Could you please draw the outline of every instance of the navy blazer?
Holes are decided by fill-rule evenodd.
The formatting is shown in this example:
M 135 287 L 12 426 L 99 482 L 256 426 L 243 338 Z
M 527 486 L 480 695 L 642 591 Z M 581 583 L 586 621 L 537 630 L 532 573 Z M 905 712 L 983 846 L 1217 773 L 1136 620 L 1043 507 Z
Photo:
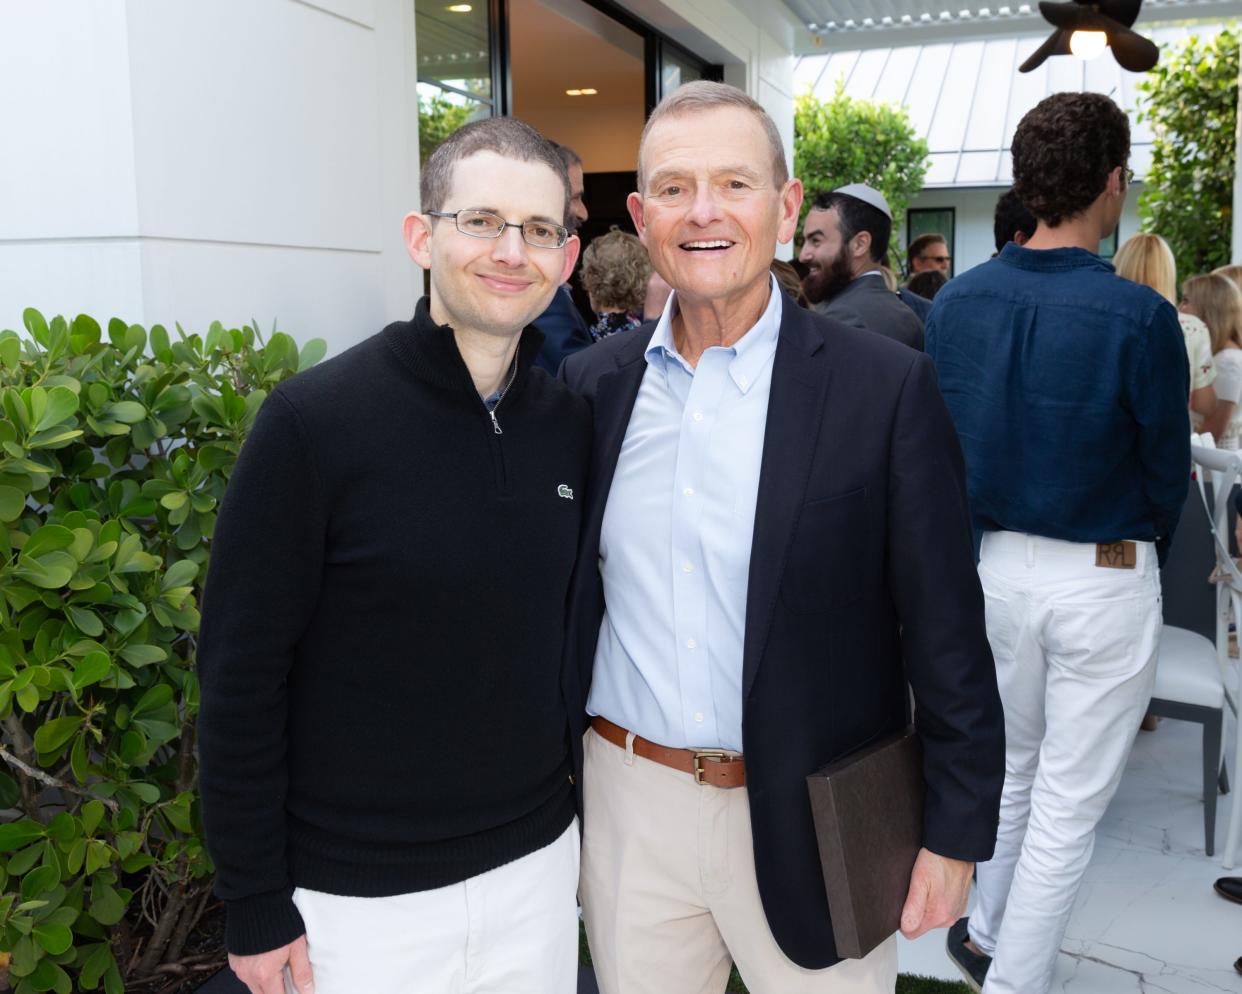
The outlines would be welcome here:
M 904 725 L 908 714 L 907 679 L 913 688 L 927 786 L 923 843 L 933 853 L 978 862 L 993 854 L 1004 766 L 1003 719 L 974 560 L 961 452 L 928 357 L 882 336 L 852 329 L 803 309 L 786 296 L 773 369 L 749 571 L 743 666 L 743 740 L 757 879 L 768 924 L 784 953 L 802 968 L 824 968 L 837 962 L 805 778 L 823 766 Z M 594 443 L 578 571 L 572 588 L 565 682 L 577 768 L 581 770 L 581 736 L 586 727 L 585 705 L 604 604 L 597 563 L 602 518 L 625 432 L 646 366 L 644 355 L 655 324 L 609 338 L 567 359 L 560 376 L 594 406 Z

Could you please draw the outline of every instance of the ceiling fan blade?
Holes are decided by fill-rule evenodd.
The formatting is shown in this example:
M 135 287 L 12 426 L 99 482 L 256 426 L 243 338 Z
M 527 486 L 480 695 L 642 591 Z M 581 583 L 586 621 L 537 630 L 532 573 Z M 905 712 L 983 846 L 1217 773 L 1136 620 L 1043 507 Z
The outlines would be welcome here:
M 1125 27 L 1131 27 L 1137 19 L 1142 5 L 1142 0 L 1099 0 L 1098 4 L 1100 12 L 1118 22 Z
M 1044 19 L 1058 29 L 1071 31 L 1083 29 L 1083 20 L 1089 16 L 1090 11 L 1083 9 L 1078 3 L 1072 2 L 1056 3 L 1049 0 L 1041 0 L 1039 7 Z
M 1110 33 L 1110 44 L 1117 62 L 1125 69 L 1132 72 L 1146 72 L 1154 68 L 1159 59 L 1159 47 L 1147 38 L 1127 28 Z
M 1019 68 L 1019 72 L 1026 73 L 1032 71 L 1053 55 L 1069 54 L 1068 42 L 1069 38 L 1069 32 L 1062 30 L 1057 30 L 1036 49 L 1022 64 Z

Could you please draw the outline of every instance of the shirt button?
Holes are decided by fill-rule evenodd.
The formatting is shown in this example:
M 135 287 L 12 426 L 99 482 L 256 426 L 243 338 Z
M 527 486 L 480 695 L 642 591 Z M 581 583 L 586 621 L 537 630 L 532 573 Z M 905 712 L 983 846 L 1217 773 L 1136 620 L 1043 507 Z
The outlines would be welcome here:
M 694 572 L 694 567 L 691 563 L 687 562 L 682 564 L 682 569 L 683 573 L 689 574 Z
M 685 487 L 682 492 L 684 497 L 690 497 L 694 495 L 694 490 L 690 487 Z
M 704 721 L 704 715 L 700 712 L 696 712 L 694 715 L 694 720 L 700 723 Z
M 703 412 L 699 411 L 695 411 L 692 416 L 693 420 L 697 422 L 702 422 L 704 418 Z
M 697 641 L 693 638 L 691 638 L 686 641 L 686 647 L 692 650 L 697 648 Z

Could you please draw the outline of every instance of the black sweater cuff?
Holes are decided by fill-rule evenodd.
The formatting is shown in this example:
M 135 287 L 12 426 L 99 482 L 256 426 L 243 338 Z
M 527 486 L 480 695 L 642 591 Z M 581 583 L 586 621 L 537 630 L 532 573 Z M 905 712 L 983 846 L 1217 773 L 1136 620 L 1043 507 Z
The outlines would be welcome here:
M 264 953 L 286 945 L 306 932 L 302 918 L 292 899 L 292 889 L 268 893 L 227 902 L 226 946 L 229 953 L 243 956 Z

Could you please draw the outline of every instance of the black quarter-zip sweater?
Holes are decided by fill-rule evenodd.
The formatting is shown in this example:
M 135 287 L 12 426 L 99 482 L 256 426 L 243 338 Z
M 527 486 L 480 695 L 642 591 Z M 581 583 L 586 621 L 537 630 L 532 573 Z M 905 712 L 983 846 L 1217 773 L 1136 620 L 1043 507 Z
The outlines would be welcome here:
M 293 886 L 342 895 L 377 897 L 443 887 L 516 859 L 555 841 L 574 817 L 566 713 L 560 682 L 565 602 L 576 549 L 590 441 L 586 403 L 532 364 L 542 337 L 529 327 L 520 341 L 515 378 L 490 419 L 449 330 L 432 322 L 424 298 L 411 322 L 394 323 L 353 349 L 278 386 L 266 401 L 238 460 L 215 530 L 198 655 L 201 685 L 200 780 L 207 840 L 217 871 L 216 891 L 229 905 L 227 947 L 239 955 L 279 948 L 305 931 L 291 896 Z

